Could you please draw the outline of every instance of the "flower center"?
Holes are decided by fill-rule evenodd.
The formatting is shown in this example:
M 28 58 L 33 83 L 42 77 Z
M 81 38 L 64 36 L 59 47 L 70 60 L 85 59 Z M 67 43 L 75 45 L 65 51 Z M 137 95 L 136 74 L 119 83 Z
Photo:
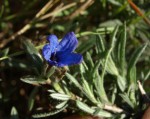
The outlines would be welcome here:
M 56 61 L 57 60 L 56 55 L 56 48 L 54 54 L 53 52 L 50 59 L 53 61 Z

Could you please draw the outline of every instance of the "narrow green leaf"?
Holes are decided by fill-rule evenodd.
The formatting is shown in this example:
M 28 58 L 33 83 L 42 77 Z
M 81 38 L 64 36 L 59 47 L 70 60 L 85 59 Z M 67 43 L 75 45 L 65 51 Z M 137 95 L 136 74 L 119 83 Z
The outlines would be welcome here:
M 93 67 L 94 65 L 93 61 L 91 57 L 91 55 L 88 51 L 86 54 L 86 59 L 88 62 L 90 66 L 88 67 Z
M 104 42 L 101 36 L 102 35 L 97 35 L 96 40 L 96 45 L 98 49 L 99 53 L 104 52 L 105 51 L 105 47 Z
M 113 75 L 118 76 L 119 74 L 118 70 L 115 64 L 115 63 L 112 58 L 111 55 L 110 55 L 107 62 L 106 71 Z
M 110 47 L 106 54 L 106 56 L 103 67 L 104 67 L 102 73 L 102 80 L 103 80 L 105 72 L 107 68 L 107 66 L 109 62 L 108 61 L 111 55 L 111 53 L 113 49 L 115 46 L 116 39 L 116 35 L 118 30 L 118 25 L 114 30 L 111 37 L 111 42 Z
M 30 75 L 26 76 L 25 76 L 21 78 L 20 79 L 20 80 L 26 83 L 36 85 L 41 84 L 45 84 L 50 82 L 49 79 L 47 80 L 42 77 L 38 76 Z
M 129 74 L 130 84 L 135 86 L 133 87 L 135 88 L 136 83 L 137 85 L 136 72 L 136 67 L 134 65 L 130 70 Z
M 49 95 L 51 96 L 51 97 L 55 99 L 60 100 L 66 101 L 70 99 L 71 97 L 71 96 L 63 94 L 57 93 L 53 93 Z
M 61 108 L 54 111 L 46 112 L 32 115 L 33 118 L 41 118 L 46 117 L 57 114 L 62 111 L 68 107 L 67 103 L 65 106 Z
M 1 19 L 4 12 L 4 5 L 1 5 L 0 12 L 0 17 Z
M 73 76 L 68 73 L 65 74 L 70 81 L 74 83 L 76 87 L 78 87 L 81 91 L 82 89 L 82 87 L 79 83 Z
M 17 111 L 15 107 L 12 107 L 11 112 L 11 118 L 9 119 L 19 119 L 19 116 Z
M 90 114 L 93 114 L 94 112 L 94 110 L 86 104 L 78 100 L 77 99 L 76 103 L 79 108 L 80 109 Z
M 115 101 L 117 96 L 117 88 L 116 83 L 113 87 L 113 89 L 111 98 L 111 102 L 113 105 Z
M 121 26 L 122 24 L 122 22 L 118 19 L 112 19 L 114 20 L 110 19 L 112 20 L 108 20 L 106 21 L 101 23 L 100 26 L 101 27 L 106 27 L 104 28 L 110 27 Z
M 128 70 L 130 71 L 133 66 L 135 66 L 135 65 L 137 62 L 139 58 L 144 51 L 147 46 L 147 44 L 146 44 L 144 45 L 143 45 L 136 49 L 132 55 L 129 61 Z
M 127 94 L 119 94 L 126 103 L 133 109 L 134 109 L 134 104 L 132 102 L 129 98 Z
M 115 47 L 116 37 L 118 30 L 118 26 L 116 26 L 111 35 L 111 38 L 110 49 L 113 49 Z
M 108 0 L 108 2 L 112 3 L 112 4 L 117 6 L 121 6 L 123 5 L 119 2 L 115 0 Z
M 108 100 L 104 87 L 104 83 L 103 79 L 99 76 L 99 72 L 98 69 L 100 65 L 101 61 L 102 60 L 98 60 L 92 70 L 92 74 L 91 74 L 93 78 L 93 83 L 95 84 L 96 88 L 96 89 L 101 100 L 103 100 L 108 101 Z
M 89 84 L 85 79 L 81 80 L 84 82 L 82 83 L 83 89 L 87 96 L 93 103 L 97 103 L 97 101 L 94 96 L 94 92 L 93 91 L 89 85 Z
M 92 73 L 93 79 L 98 71 L 99 66 L 100 68 L 101 60 L 98 60 L 95 64 L 92 70 Z
M 95 113 L 94 111 L 93 115 L 103 117 L 110 117 L 114 116 L 110 113 L 99 108 L 95 108 Z
M 28 109 L 30 112 L 33 108 L 35 100 L 33 99 L 29 99 L 28 104 Z
M 136 90 L 134 85 L 132 83 L 129 87 L 128 94 L 129 92 L 129 97 L 134 107 L 136 107 L 138 102 L 138 100 L 136 98 Z
M 125 74 L 125 53 L 126 39 L 126 24 L 124 24 L 123 29 L 121 36 L 120 43 L 120 57 L 121 71 L 123 77 Z
M 83 64 L 81 63 L 79 66 L 81 74 L 85 73 L 85 69 L 86 70 Z
M 150 70 L 145 74 L 144 81 L 146 81 L 150 76 Z
M 30 112 L 33 108 L 35 100 L 35 97 L 39 89 L 38 87 L 34 87 L 34 88 L 31 93 L 28 99 L 28 109 Z
M 52 89 L 48 89 L 50 90 L 46 90 L 51 93 L 56 93 L 56 91 Z
M 61 109 L 62 108 L 66 105 L 68 101 L 64 101 L 54 107 L 58 108 L 56 109 Z
M 86 104 L 78 100 L 77 99 L 76 103 L 79 109 L 83 110 L 83 111 L 93 115 L 95 114 L 96 116 L 105 117 L 112 117 L 112 114 L 111 114 L 107 112 L 102 110 L 98 110 L 90 107 Z
M 125 78 L 119 75 L 117 77 L 117 82 L 119 87 L 122 92 L 124 92 L 124 91 L 126 88 L 126 80 L 124 79 Z

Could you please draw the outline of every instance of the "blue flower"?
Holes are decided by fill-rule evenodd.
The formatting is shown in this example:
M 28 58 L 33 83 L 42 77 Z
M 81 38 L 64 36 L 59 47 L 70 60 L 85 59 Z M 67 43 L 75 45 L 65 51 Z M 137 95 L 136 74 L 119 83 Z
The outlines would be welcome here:
M 56 35 L 49 35 L 47 38 L 47 39 L 49 43 L 50 44 L 47 44 L 43 47 L 42 52 L 44 59 L 51 65 L 58 66 L 56 67 L 61 67 L 71 65 L 77 64 L 81 63 L 83 59 L 81 54 L 74 53 L 75 48 L 76 49 L 78 42 L 78 41 L 74 33 L 75 32 L 70 32 L 66 34 L 63 39 L 59 42 L 58 43 L 58 39 Z

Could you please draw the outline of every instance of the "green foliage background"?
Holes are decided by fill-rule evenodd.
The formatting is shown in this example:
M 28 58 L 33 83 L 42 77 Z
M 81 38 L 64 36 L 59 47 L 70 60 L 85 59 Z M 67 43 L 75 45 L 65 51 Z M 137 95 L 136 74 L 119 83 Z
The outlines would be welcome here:
M 73 113 L 74 112 L 79 113 L 79 109 L 89 114 L 121 119 L 124 118 L 140 118 L 147 106 L 146 103 L 141 96 L 141 94 L 137 85 L 137 80 L 140 80 L 148 95 L 150 91 L 150 83 L 149 79 L 150 71 L 150 24 L 144 21 L 142 17 L 130 6 L 127 0 L 76 0 L 72 1 L 66 0 L 32 0 L 34 1 L 28 0 L 2 0 L 0 3 L 0 81 L 0 118 L 23 119 L 29 119 L 32 117 L 40 117 L 38 113 L 45 116 L 54 114 L 63 110 L 68 109 L 68 113 L 60 113 L 50 118 L 62 118 Z M 45 37 L 50 34 L 56 34 L 61 39 L 68 31 L 74 31 L 79 40 L 79 45 L 76 51 L 77 52 L 82 54 L 85 62 L 78 66 L 71 66 L 65 75 L 63 74 L 58 75 L 57 70 L 63 72 L 64 69 L 47 69 L 46 65 L 41 56 L 41 49 L 46 42 Z M 138 2 L 133 0 L 134 3 L 140 8 L 144 15 L 148 20 L 150 13 L 149 7 L 150 3 L 149 0 L 139 0 Z M 126 113 L 120 114 L 103 110 L 103 104 L 117 105 L 126 111 Z M 47 78 L 55 80 L 53 85 L 43 84 Z M 81 97 L 84 100 L 77 99 L 73 96 Z M 25 83 L 20 80 L 22 80 L 33 85 L 30 85 Z M 66 108 L 68 104 L 71 108 Z M 40 83 L 41 87 L 36 85 Z M 53 109 L 54 105 L 58 107 Z M 59 85 L 61 90 L 58 89 Z M 58 105 L 59 102 L 62 105 Z

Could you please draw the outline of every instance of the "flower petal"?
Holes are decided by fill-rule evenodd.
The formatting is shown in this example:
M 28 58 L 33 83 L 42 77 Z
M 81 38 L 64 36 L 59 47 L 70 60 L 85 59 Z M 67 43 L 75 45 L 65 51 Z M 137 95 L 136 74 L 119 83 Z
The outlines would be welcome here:
M 43 57 L 44 57 L 47 62 L 50 58 L 51 56 L 51 50 L 52 52 L 50 45 L 48 44 L 44 46 L 42 50 Z
M 51 51 L 52 53 L 56 52 L 56 48 L 58 45 L 59 44 L 58 39 L 56 35 L 49 35 L 47 38 L 48 42 L 49 40 Z
M 57 52 L 56 56 L 58 65 L 57 63 L 58 68 L 59 67 L 63 67 L 64 66 L 78 64 L 82 62 L 83 58 L 81 54 L 73 53 L 59 52 Z
M 58 42 L 58 38 L 54 35 L 49 35 L 47 38 L 47 39 L 50 43 L 45 45 L 42 50 L 43 57 L 44 57 L 46 61 L 50 60 L 51 56 L 52 53 L 56 52 L 56 48 L 59 43 Z
M 68 32 L 60 42 L 57 48 L 58 49 L 56 50 L 61 52 L 62 51 L 69 52 L 73 52 L 77 46 L 78 42 L 76 37 L 74 33 L 75 32 L 69 32 L 69 34 Z

